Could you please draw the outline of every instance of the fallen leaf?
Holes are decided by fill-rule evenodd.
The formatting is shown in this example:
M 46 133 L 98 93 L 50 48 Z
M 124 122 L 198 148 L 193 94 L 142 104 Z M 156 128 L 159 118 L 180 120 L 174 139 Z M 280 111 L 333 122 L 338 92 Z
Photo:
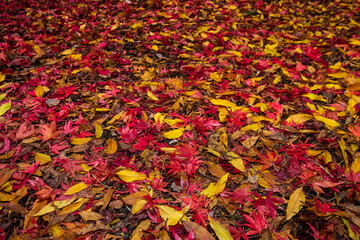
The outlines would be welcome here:
M 105 153 L 106 153 L 110 155 L 115 153 L 116 152 L 118 147 L 117 142 L 113 139 L 108 139 L 107 144 L 107 148 L 106 146 Z
M 79 212 L 80 217 L 81 215 L 82 220 L 86 222 L 87 221 L 96 221 L 102 219 L 103 219 L 105 218 L 101 215 L 95 212 L 89 211 L 83 211 Z
M 166 221 L 167 226 L 173 226 L 177 224 L 183 217 L 188 218 L 185 216 L 186 210 L 187 212 L 186 208 L 182 209 L 182 211 L 178 211 L 171 207 L 167 206 L 160 205 L 156 205 L 160 212 L 160 216 Z
M 209 233 L 207 229 L 196 223 L 191 221 L 182 221 L 182 223 L 185 228 L 187 232 L 189 232 L 193 231 L 194 235 L 196 239 L 209 240 L 215 240 L 215 238 Z
M 170 131 L 164 133 L 163 136 L 168 139 L 174 139 L 178 138 L 182 136 L 184 132 L 184 129 L 182 128 L 178 128 L 180 129 L 177 129 Z
M 226 228 L 220 223 L 209 216 L 208 215 L 208 219 L 210 223 L 210 226 L 214 231 L 216 235 L 219 239 L 220 240 L 233 240 L 233 239 L 228 229 Z
M 144 180 L 146 179 L 146 175 L 142 173 L 137 172 L 129 170 L 123 170 L 116 172 L 116 173 L 120 179 L 126 182 L 131 182 Z
M 297 189 L 291 194 L 287 207 L 286 212 L 286 220 L 288 220 L 290 219 L 298 213 L 305 202 L 305 195 L 303 192 L 303 188 L 301 187 Z
M 88 187 L 87 184 L 86 184 L 82 182 L 80 183 L 79 183 L 73 186 L 66 190 L 67 191 L 63 194 L 66 195 L 71 195 L 79 192 L 87 188 Z
M 71 138 L 71 144 L 75 145 L 79 145 L 84 144 L 92 140 L 92 138 Z
M 10 101 L 6 103 L 5 103 L 0 106 L 0 116 L 4 115 L 11 107 L 11 101 Z
M 35 161 L 38 161 L 40 165 L 43 165 L 47 163 L 52 161 L 51 157 L 48 155 L 40 153 L 35 153 Z

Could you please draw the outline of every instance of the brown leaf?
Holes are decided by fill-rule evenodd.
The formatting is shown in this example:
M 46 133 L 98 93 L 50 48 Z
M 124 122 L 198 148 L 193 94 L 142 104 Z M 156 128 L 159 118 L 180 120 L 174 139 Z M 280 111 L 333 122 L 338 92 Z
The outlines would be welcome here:
M 109 207 L 116 209 L 121 209 L 123 206 L 123 201 L 121 200 L 114 200 L 116 201 L 111 201 L 109 205 Z
M 87 221 L 96 221 L 104 218 L 103 216 L 95 212 L 89 211 L 83 211 L 79 212 L 80 217 L 81 215 L 82 220 L 86 222 Z
M 190 231 L 193 230 L 194 235 L 196 239 L 209 240 L 215 240 L 215 238 L 209 233 L 207 229 L 194 222 L 188 221 L 182 221 L 183 224 L 185 228 L 188 232 L 192 232 Z
M 246 139 L 246 140 L 241 143 L 248 149 L 252 148 L 255 144 L 257 141 L 259 137 L 260 136 L 253 136 Z
M 218 165 L 208 161 L 206 163 L 208 166 L 208 168 L 211 174 L 219 178 L 220 178 L 227 173 L 222 167 Z
M 19 204 L 9 203 L 0 203 L 0 207 L 2 207 L 14 212 L 22 214 L 25 214 L 26 212 L 26 208 Z
M 112 195 L 115 190 L 114 188 L 112 188 L 108 189 L 108 190 L 104 197 L 104 200 L 102 208 L 101 207 L 100 211 L 106 208 L 110 201 L 112 197 Z
M 11 170 L 9 169 L 5 168 L 1 170 L 0 173 L 0 186 L 1 186 L 7 182 L 10 178 L 12 175 L 12 173 L 16 170 Z

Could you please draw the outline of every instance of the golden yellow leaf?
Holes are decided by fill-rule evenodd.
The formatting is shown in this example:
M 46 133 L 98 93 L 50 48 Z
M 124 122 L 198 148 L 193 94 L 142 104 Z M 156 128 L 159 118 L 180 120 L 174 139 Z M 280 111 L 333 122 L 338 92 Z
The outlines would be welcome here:
M 228 229 L 222 225 L 222 224 L 208 216 L 209 221 L 210 225 L 210 226 L 214 231 L 216 235 L 219 239 L 220 240 L 233 240 L 232 236 Z
M 331 73 L 327 75 L 334 78 L 343 79 L 341 78 L 346 78 L 348 77 L 348 73 L 344 72 L 339 72 L 335 73 Z
M 225 146 L 229 145 L 228 144 L 228 135 L 225 133 L 224 133 L 220 135 L 220 142 Z
M 189 220 L 185 215 L 188 209 L 186 208 L 185 208 L 180 211 L 175 210 L 175 209 L 168 206 L 157 205 L 155 206 L 159 209 L 160 215 L 166 222 L 167 224 L 167 226 L 173 226 L 177 224 L 180 220 L 184 218 L 184 220 Z
M 149 98 L 155 101 L 156 101 L 160 100 L 156 97 L 157 96 L 150 91 L 147 91 L 147 94 Z
M 357 156 L 351 165 L 351 170 L 355 171 L 353 172 L 356 173 L 360 171 L 360 157 Z
M 352 38 L 354 39 L 349 39 L 349 43 L 352 45 L 360 46 L 360 40 L 356 39 Z
M 61 55 L 68 55 L 73 54 L 73 50 L 71 49 L 66 49 L 68 50 L 64 50 L 64 51 L 59 54 Z
M 291 194 L 287 207 L 286 212 L 286 220 L 288 220 L 290 219 L 298 213 L 305 202 L 305 195 L 303 192 L 303 188 L 301 187 L 297 189 Z
M 6 95 L 6 93 L 4 93 L 0 95 L 0 101 L 3 101 L 5 99 Z
M 5 74 L 0 73 L 0 82 L 4 81 L 5 79 Z
M 79 199 L 73 203 L 63 208 L 58 214 L 59 216 L 62 215 L 74 212 L 75 211 L 81 207 L 86 201 L 87 203 L 87 199 L 83 198 L 81 198 Z
M 160 148 L 161 150 L 168 154 L 174 153 L 176 150 L 176 148 L 173 148 L 164 147 Z
M 180 128 L 178 129 L 177 129 L 170 131 L 164 133 L 163 136 L 168 139 L 174 139 L 178 138 L 182 136 L 184 132 L 184 128 Z
M 0 201 L 7 202 L 11 201 L 17 197 L 14 193 L 10 193 L 0 192 Z
M 49 213 L 56 210 L 57 209 L 55 208 L 60 209 L 69 205 L 74 201 L 77 199 L 74 197 L 70 199 L 66 199 L 61 201 L 55 201 L 46 205 L 46 206 L 39 210 L 36 214 L 32 215 L 32 216 L 36 217 L 37 216 L 41 216 Z
M 146 175 L 142 173 L 137 172 L 129 170 L 120 170 L 120 171 L 116 173 L 120 179 L 126 182 L 132 182 L 137 181 L 144 180 L 146 179 Z
M 249 131 L 247 130 L 258 131 L 261 127 L 262 129 L 263 125 L 259 123 L 254 123 L 256 124 L 251 124 L 241 128 L 241 131 Z
M 112 111 L 110 110 L 112 109 L 105 108 L 95 108 L 95 111 L 100 112 Z
M 107 148 L 106 146 L 105 153 L 106 153 L 110 155 L 115 153 L 116 152 L 118 147 L 117 142 L 113 139 L 108 139 L 107 144 Z
M 103 132 L 103 130 L 100 124 L 96 123 L 94 124 L 95 128 L 95 136 L 96 138 L 100 138 L 102 136 Z
M 142 80 L 147 81 L 153 79 L 155 77 L 155 73 L 154 72 L 146 71 L 141 77 Z
M 340 125 L 337 121 L 327 118 L 320 116 L 314 116 L 315 119 L 319 121 L 323 122 L 328 129 L 333 130 L 334 128 L 339 126 Z
M 42 165 L 46 164 L 47 163 L 52 161 L 51 157 L 48 155 L 40 153 L 35 153 L 35 161 L 39 161 L 39 164 Z
M 136 214 L 138 212 L 144 207 L 147 202 L 147 200 L 143 199 L 138 199 L 133 205 L 131 211 L 132 214 Z
M 122 111 L 116 115 L 110 120 L 106 123 L 111 124 L 117 120 L 121 118 L 124 113 L 124 111 Z
M 141 239 L 141 236 L 138 235 L 140 235 L 142 231 L 146 230 L 150 227 L 151 223 L 151 220 L 149 219 L 145 219 L 147 220 L 144 220 L 138 225 L 134 231 L 133 230 L 132 236 L 130 240 Z M 139 238 L 136 238 L 136 236 L 137 234 Z
M 212 73 L 210 73 L 210 78 L 217 82 L 221 82 L 222 81 L 221 78 L 218 73 L 214 72 Z
M 84 144 L 92 140 L 92 138 L 71 138 L 71 144 L 75 145 L 79 145 Z
M 69 188 L 69 190 L 68 188 L 64 194 L 65 195 L 71 195 L 79 192 L 87 188 L 88 187 L 87 184 L 86 184 L 82 182 L 77 184 L 76 184 Z
M 80 212 L 79 213 L 79 214 L 83 221 L 96 221 L 104 218 L 103 216 L 95 212 L 89 211 L 82 211 Z
M 219 99 L 211 99 L 210 102 L 214 105 L 218 105 L 226 107 L 237 107 L 236 104 L 233 103 L 227 100 Z
M 259 138 L 259 136 L 251 136 L 253 137 L 249 137 L 242 142 L 242 143 L 245 147 L 249 149 L 253 147 L 256 143 Z
M 306 97 L 312 100 L 314 100 L 326 102 L 325 98 L 322 96 L 317 95 L 312 93 L 308 93 L 306 94 L 301 95 L 305 97 Z
M 237 51 L 228 51 L 228 53 L 231 53 L 240 58 L 242 57 L 242 56 L 241 52 Z
M 219 181 L 215 184 L 210 184 L 205 190 L 200 193 L 203 195 L 207 195 L 205 196 L 210 197 L 218 195 L 225 189 L 227 180 L 229 175 L 229 173 L 227 173 L 219 179 Z
M 216 156 L 220 158 L 221 156 L 222 155 L 218 152 L 210 148 L 205 148 L 207 151 Z
M 0 108 L 0 116 L 1 116 L 7 112 L 11 107 L 11 101 L 8 101 L 10 102 L 1 105 Z
M 312 116 L 308 114 L 303 114 L 299 113 L 301 114 L 297 114 L 289 116 L 286 120 L 289 124 L 290 123 L 294 122 L 296 124 L 300 124 L 309 120 L 312 119 Z
M 237 169 L 242 172 L 245 172 L 245 166 L 242 159 L 240 158 L 236 158 L 238 159 L 231 160 L 230 163 L 231 164 Z
M 45 89 L 44 86 L 40 85 L 38 85 L 35 90 L 35 95 L 38 97 L 43 97 L 44 93 L 45 93 Z
M 49 227 L 50 230 L 54 238 L 55 237 L 57 238 L 62 236 L 65 232 L 65 231 L 58 223 L 57 225 L 53 225 Z
M 152 48 L 152 50 L 157 51 L 158 51 L 158 46 L 157 45 L 153 45 Z
M 164 122 L 169 125 L 171 126 L 181 122 L 183 122 L 183 120 L 179 119 L 165 119 Z

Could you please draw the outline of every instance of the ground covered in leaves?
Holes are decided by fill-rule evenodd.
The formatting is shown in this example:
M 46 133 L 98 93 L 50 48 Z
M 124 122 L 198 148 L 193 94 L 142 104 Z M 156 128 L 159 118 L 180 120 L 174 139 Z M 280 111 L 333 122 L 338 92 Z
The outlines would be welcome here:
M 7 0 L 0 3 L 0 170 L 0 239 L 207 239 L 359 239 L 360 221 L 360 126 L 358 114 L 360 110 L 360 1 L 321 1 L 189 0 L 59 1 Z

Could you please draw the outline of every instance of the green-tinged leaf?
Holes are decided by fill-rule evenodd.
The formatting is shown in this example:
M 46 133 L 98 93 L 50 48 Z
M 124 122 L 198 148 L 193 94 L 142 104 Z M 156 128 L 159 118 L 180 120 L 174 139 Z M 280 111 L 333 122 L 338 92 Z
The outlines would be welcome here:
M 10 101 L 6 103 L 5 103 L 0 106 L 0 116 L 4 115 L 11 107 L 11 101 Z
M 43 165 L 47 163 L 52 161 L 51 157 L 48 155 L 40 153 L 35 153 L 35 159 L 36 163 L 38 161 L 40 165 Z
M 210 226 L 214 231 L 216 235 L 219 239 L 220 240 L 233 240 L 233 236 L 232 238 L 230 231 L 220 223 L 217 221 L 213 219 L 209 216 L 208 217 L 208 221 L 209 219 Z

